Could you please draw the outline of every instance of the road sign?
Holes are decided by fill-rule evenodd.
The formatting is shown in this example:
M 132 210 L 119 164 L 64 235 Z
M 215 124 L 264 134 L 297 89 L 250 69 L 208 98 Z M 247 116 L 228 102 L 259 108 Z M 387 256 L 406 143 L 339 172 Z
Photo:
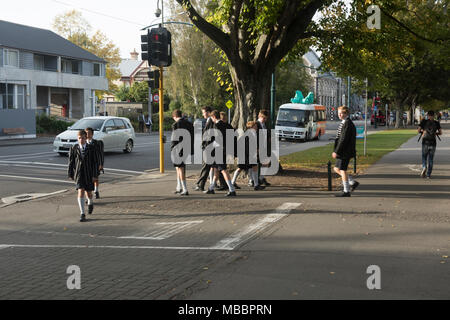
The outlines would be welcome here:
M 229 110 L 230 109 L 233 107 L 233 102 L 232 104 L 231 100 L 229 100 L 226 102 L 226 106 Z
M 153 97 L 153 101 L 155 102 L 159 102 L 159 95 L 158 94 L 154 94 Z

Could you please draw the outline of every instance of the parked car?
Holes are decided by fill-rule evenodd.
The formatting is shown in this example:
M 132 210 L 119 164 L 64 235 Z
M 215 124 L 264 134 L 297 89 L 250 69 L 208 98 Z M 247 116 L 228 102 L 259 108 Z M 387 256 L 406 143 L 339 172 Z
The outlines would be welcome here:
M 97 116 L 95 117 L 87 117 L 79 120 L 65 131 L 56 136 L 53 145 L 54 146 L 53 151 L 57 152 L 62 156 L 67 155 L 74 144 L 78 143 L 77 136 L 78 131 L 90 127 L 94 129 L 94 139 L 103 141 L 104 145 L 104 151 L 122 151 L 129 154 L 132 150 L 136 139 L 134 130 L 128 118 L 105 116 Z

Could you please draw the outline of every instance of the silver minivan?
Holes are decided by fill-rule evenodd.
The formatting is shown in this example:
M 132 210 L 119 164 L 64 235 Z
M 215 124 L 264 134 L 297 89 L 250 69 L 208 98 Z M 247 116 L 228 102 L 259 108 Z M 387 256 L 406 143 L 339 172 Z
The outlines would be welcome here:
M 65 131 L 56 136 L 53 145 L 54 146 L 53 151 L 57 152 L 62 156 L 67 155 L 74 144 L 78 143 L 77 136 L 77 132 L 80 130 L 84 130 L 89 127 L 94 128 L 94 139 L 103 141 L 104 145 L 104 151 L 122 151 L 125 153 L 129 153 L 132 151 L 136 137 L 135 136 L 135 131 L 128 118 L 105 116 L 98 116 L 94 117 L 87 117 L 79 120 Z

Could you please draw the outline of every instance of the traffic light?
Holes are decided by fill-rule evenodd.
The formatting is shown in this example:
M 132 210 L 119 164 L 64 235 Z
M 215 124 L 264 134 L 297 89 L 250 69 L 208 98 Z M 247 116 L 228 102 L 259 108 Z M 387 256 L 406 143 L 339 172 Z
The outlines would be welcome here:
M 143 61 L 149 60 L 149 45 L 150 33 L 148 30 L 146 35 L 141 35 L 141 56 Z
M 147 52 L 148 52 L 148 60 L 150 65 L 161 67 L 166 67 L 171 65 L 172 61 L 171 35 L 171 34 L 166 28 L 160 27 L 151 29 L 148 35 L 148 44 L 149 44 Z
M 149 79 L 148 84 L 149 88 L 156 89 L 160 88 L 159 87 L 159 76 L 160 78 L 159 70 L 153 70 L 155 71 L 151 71 L 147 72 Z

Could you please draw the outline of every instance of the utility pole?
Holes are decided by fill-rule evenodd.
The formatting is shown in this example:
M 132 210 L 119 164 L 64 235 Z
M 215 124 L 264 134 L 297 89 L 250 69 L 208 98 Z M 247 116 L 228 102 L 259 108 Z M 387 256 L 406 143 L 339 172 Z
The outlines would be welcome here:
M 364 156 L 366 156 L 367 146 L 367 112 L 368 94 L 368 81 L 367 77 L 365 81 L 366 83 L 366 87 L 365 102 L 364 121 Z
M 160 75 L 159 82 L 159 124 L 160 146 L 160 173 L 164 173 L 164 138 L 163 140 L 164 132 L 163 128 L 164 116 L 164 106 L 163 85 L 163 68 L 161 65 L 159 69 Z
M 271 115 L 270 121 L 272 129 L 275 129 L 275 96 L 276 92 L 275 83 L 275 70 L 272 74 L 271 94 L 271 100 L 270 117 Z

